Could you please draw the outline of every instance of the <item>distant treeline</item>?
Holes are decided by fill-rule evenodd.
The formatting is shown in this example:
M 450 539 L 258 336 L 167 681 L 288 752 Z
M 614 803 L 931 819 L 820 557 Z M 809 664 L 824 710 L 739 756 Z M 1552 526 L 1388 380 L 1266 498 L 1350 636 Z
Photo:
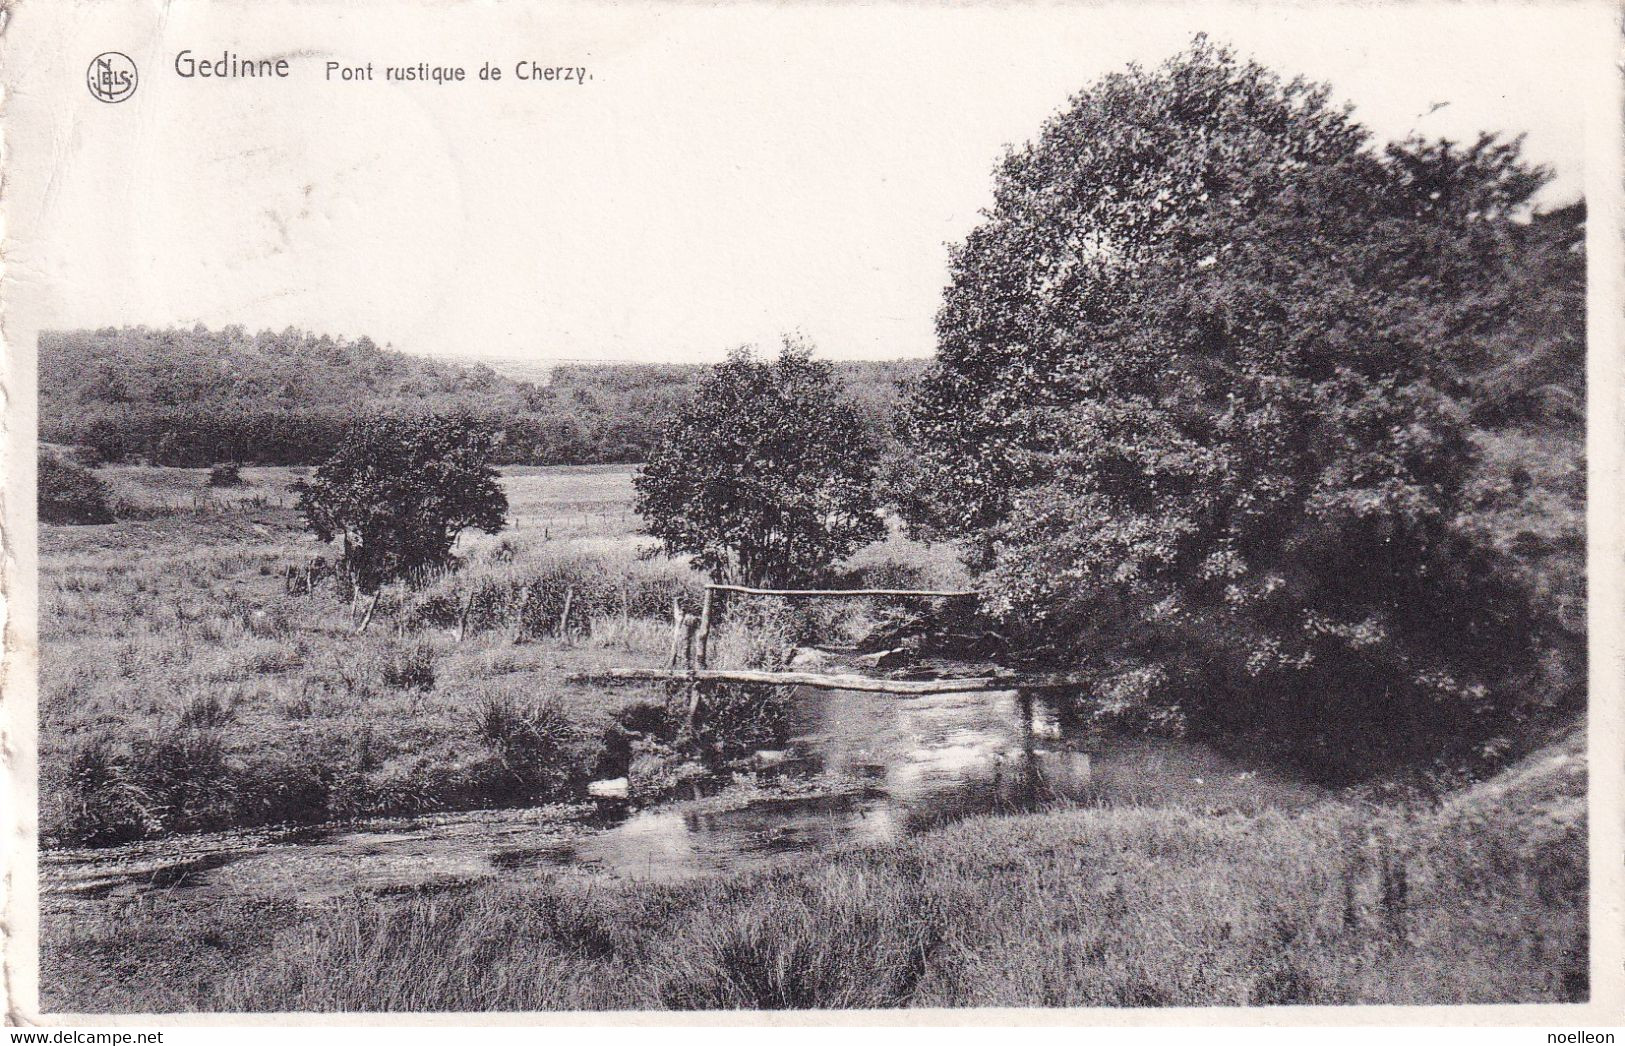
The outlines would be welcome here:
M 266 465 L 312 464 L 327 459 L 349 424 L 361 415 L 466 409 L 492 420 L 504 433 L 499 459 L 505 464 L 585 464 L 637 462 L 645 458 L 667 416 L 690 397 L 703 365 L 568 365 L 555 368 L 547 385 L 509 378 L 483 364 L 462 365 L 383 349 L 365 337 L 349 340 L 292 329 L 251 333 L 237 325 L 215 331 L 200 325 L 190 329 L 132 327 L 46 332 L 40 338 L 40 435 L 45 442 L 81 446 L 95 459 L 199 467 L 228 461 Z M 865 414 L 887 438 L 903 382 L 920 371 L 922 362 L 837 364 Z

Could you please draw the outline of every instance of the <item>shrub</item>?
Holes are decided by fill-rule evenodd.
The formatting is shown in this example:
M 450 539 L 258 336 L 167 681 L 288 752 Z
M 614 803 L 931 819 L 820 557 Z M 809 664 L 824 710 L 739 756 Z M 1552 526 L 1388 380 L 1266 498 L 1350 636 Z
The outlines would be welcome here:
M 38 518 L 43 523 L 80 525 L 112 523 L 115 517 L 109 503 L 108 491 L 101 479 L 88 469 L 62 460 L 52 455 L 41 455 L 38 466 Z
M 669 748 L 668 743 L 676 738 L 686 708 L 679 710 L 670 701 L 632 700 L 615 712 L 611 726 L 603 736 L 604 750 L 593 776 L 603 778 L 628 776 L 637 754 L 650 750 Z
M 637 738 L 632 743 L 624 774 L 628 779 L 631 794 L 640 802 L 649 802 L 676 796 L 708 775 L 708 770 L 688 753 L 675 746 L 649 738 Z
M 207 485 L 212 488 L 229 488 L 244 485 L 240 467 L 237 463 L 220 463 L 213 465 L 210 469 L 207 481 Z
M 432 690 L 436 681 L 435 662 L 435 651 L 428 643 L 420 642 L 409 647 L 392 649 L 386 655 L 382 663 L 381 673 L 384 683 L 391 689 L 427 691 Z
M 786 737 L 789 713 L 794 696 L 791 688 L 746 684 L 721 683 L 706 686 L 693 738 L 711 763 L 721 763 L 747 755 L 759 749 L 780 747 Z M 675 721 L 680 713 L 686 717 L 686 697 L 674 686 L 671 713 Z
M 475 528 L 494 534 L 503 528 L 508 505 L 491 458 L 499 433 L 467 413 L 409 418 L 378 415 L 352 425 L 338 451 L 316 471 L 313 482 L 295 484 L 304 521 L 321 541 L 342 540 L 338 569 L 364 593 L 376 593 L 383 584 L 399 579 L 419 584 L 451 563 L 451 547 L 464 529 Z

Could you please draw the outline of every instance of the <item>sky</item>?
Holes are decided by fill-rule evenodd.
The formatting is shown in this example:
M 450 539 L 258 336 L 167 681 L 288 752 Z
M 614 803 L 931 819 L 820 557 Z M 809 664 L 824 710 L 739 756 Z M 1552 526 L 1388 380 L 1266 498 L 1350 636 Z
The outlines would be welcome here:
M 1325 81 L 1381 139 L 1415 133 L 1469 139 L 1481 130 L 1526 134 L 1526 155 L 1555 171 L 1543 203 L 1564 203 L 1581 195 L 1597 32 L 1608 33 L 1604 9 L 1587 5 L 1173 6 L 970 6 L 653 5 L 88 3 L 19 6 L 6 36 L 7 116 L 13 159 L 7 281 L 32 299 L 37 326 L 242 324 L 252 330 L 292 325 L 444 357 L 711 362 L 741 343 L 768 346 L 795 330 L 833 359 L 928 356 L 951 243 L 962 239 L 991 200 L 992 171 L 1005 146 L 1029 140 L 1070 95 L 1128 62 L 1159 63 L 1202 31 L 1279 71 Z M 182 79 L 172 65 L 183 47 L 203 56 L 288 57 L 286 81 Z M 458 84 L 327 81 L 325 63 L 462 65 L 471 79 Z M 129 53 L 142 77 L 129 101 L 106 106 L 84 89 L 85 66 L 103 49 Z M 588 83 L 515 80 L 516 62 L 588 69 Z M 498 83 L 476 79 L 486 61 L 504 70 Z

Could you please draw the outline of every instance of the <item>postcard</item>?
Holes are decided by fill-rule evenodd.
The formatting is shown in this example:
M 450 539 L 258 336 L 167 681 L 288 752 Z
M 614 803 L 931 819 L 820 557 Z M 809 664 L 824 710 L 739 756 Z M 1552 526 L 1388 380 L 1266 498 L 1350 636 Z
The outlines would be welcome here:
M 1620 598 L 1621 30 L 1612 4 L 1052 4 L 107 2 L 22 0 L 3 9 L 5 525 L 6 987 L 12 1024 L 384 1024 L 436 1015 L 473 1024 L 723 1022 L 1540 1025 L 1591 1036 L 1622 1024 Z

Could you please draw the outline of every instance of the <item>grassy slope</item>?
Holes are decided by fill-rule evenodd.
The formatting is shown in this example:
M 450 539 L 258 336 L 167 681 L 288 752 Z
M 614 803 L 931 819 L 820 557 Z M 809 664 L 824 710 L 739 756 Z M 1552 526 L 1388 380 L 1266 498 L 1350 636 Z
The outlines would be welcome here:
M 1327 803 L 1301 813 L 1212 816 L 1182 809 L 1097 809 L 967 821 L 884 848 L 858 849 L 774 871 L 672 886 L 608 883 L 565 875 L 549 881 L 393 898 L 360 897 L 309 910 L 202 904 L 156 896 L 54 919 L 46 927 L 42 975 L 47 1010 L 454 1010 L 660 1007 L 1121 1006 L 1565 1001 L 1584 998 L 1587 984 L 1583 730 L 1428 812 Z
M 515 469 L 506 478 L 515 525 L 503 539 L 479 535 L 464 541 L 472 565 L 443 586 L 455 601 L 458 587 L 535 576 L 604 589 L 614 609 L 579 594 L 568 640 L 546 634 L 517 646 L 499 608 L 475 620 L 464 642 L 433 626 L 397 634 L 398 614 L 385 610 L 367 635 L 350 635 L 348 610 L 328 588 L 310 596 L 286 593 L 281 569 L 327 551 L 298 530 L 285 469 L 246 469 L 247 487 L 205 494 L 201 470 L 118 468 L 103 469 L 119 498 L 141 505 L 153 518 L 92 527 L 41 528 L 41 700 L 42 829 L 47 838 L 94 838 L 95 818 L 126 819 L 139 806 L 152 834 L 280 820 L 504 802 L 504 776 L 491 772 L 502 757 L 482 735 L 478 712 L 489 699 L 523 709 L 551 702 L 588 739 L 602 733 L 623 702 L 659 696 L 627 688 L 610 692 L 565 683 L 567 673 L 615 664 L 655 663 L 665 653 L 667 624 L 636 612 L 623 624 L 618 605 L 621 577 L 650 604 L 663 591 L 693 584 L 680 564 L 639 562 L 627 502 L 629 472 L 611 468 Z M 198 788 L 160 778 L 183 757 Z M 90 755 L 99 744 L 118 766 L 108 775 Z M 545 629 L 552 630 L 559 612 L 544 604 Z M 540 604 L 563 595 L 550 588 L 534 597 Z

